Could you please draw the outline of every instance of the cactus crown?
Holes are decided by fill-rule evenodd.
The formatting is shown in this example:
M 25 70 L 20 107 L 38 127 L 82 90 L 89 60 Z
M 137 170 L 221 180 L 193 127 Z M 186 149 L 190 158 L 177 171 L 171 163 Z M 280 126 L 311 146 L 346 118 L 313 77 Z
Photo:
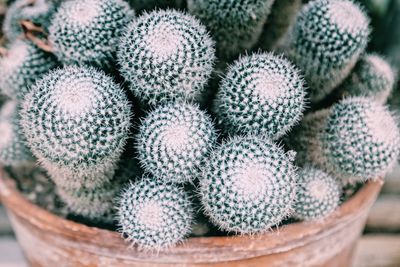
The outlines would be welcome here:
M 295 194 L 296 169 L 292 163 L 292 157 L 287 155 L 282 149 L 266 139 L 256 136 L 234 137 L 225 142 L 211 153 L 210 157 L 203 169 L 204 173 L 200 180 L 200 193 L 205 211 L 214 223 L 224 230 L 242 233 L 255 233 L 267 231 L 273 226 L 278 224 L 290 213 Z
M 305 77 L 310 87 L 310 97 L 312 101 L 319 101 L 332 91 L 348 74 L 367 45 L 369 33 L 369 21 L 367 17 L 359 6 L 353 2 L 348 0 L 316 0 L 309 3 L 302 9 L 289 36 L 287 47 L 288 56 L 305 72 Z
M 187 103 L 178 102 L 160 106 L 153 111 L 142 121 L 137 138 L 137 148 L 140 161 L 145 170 L 151 173 L 156 177 L 174 182 L 183 182 L 192 181 L 199 176 L 199 168 L 207 156 L 216 141 L 216 134 L 211 120 L 209 116 L 195 105 Z
M 71 66 L 53 71 L 48 74 L 35 84 L 23 103 L 22 125 L 30 147 L 35 155 L 40 159 L 62 166 L 84 170 L 91 167 L 118 159 L 128 136 L 130 124 L 130 105 L 123 91 L 111 78 L 96 70 L 89 68 Z
M 174 100 L 188 100 L 199 99 L 206 83 L 211 74 L 213 64 L 215 57 L 213 43 L 206 30 L 194 17 L 174 10 L 160 10 L 144 14 L 129 25 L 119 47 L 119 60 L 121 73 L 130 84 L 130 88 L 139 99 L 146 103 L 154 104 Z
M 314 220 L 323 218 L 333 212 L 338 206 L 340 202 L 340 185 L 337 180 L 321 170 L 307 166 L 299 172 L 298 186 L 296 194 L 296 199 L 294 207 L 294 216 L 303 220 Z
M 49 40 L 53 44 L 56 55 L 63 64 L 86 65 L 91 65 L 105 69 L 114 66 L 118 42 L 124 28 L 127 23 L 133 18 L 134 14 L 125 1 L 121 0 L 72 0 L 63 2 L 51 22 Z
M 132 183 L 124 190 L 119 199 L 118 212 L 118 220 L 121 227 L 120 231 L 126 236 L 127 240 L 138 246 L 142 249 L 155 250 L 159 250 L 168 248 L 182 241 L 185 235 L 189 233 L 193 215 L 192 207 L 188 197 L 182 188 L 172 184 L 156 179 L 144 176 L 142 180 Z
M 58 64 L 56 60 L 52 55 L 45 52 L 38 48 L 33 44 L 27 41 L 16 40 L 11 46 L 6 55 L 0 59 L 0 87 L 3 93 L 9 97 L 14 99 L 23 100 L 24 96 L 28 93 L 32 84 L 37 80 L 47 73 L 50 69 L 55 68 Z
M 226 76 L 223 80 L 216 99 L 217 116 L 221 124 L 229 133 L 238 134 L 252 133 L 268 135 L 270 138 L 277 139 L 283 135 L 296 123 L 301 119 L 305 104 L 305 90 L 303 82 L 298 70 L 290 62 L 283 58 L 272 54 L 252 54 L 254 55 L 244 57 L 234 63 L 230 68 Z

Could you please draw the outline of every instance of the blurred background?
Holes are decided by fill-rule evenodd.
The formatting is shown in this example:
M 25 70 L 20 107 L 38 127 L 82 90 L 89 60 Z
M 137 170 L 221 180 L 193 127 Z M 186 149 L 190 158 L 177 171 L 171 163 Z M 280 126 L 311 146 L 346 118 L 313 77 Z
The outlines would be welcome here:
M 398 163 L 391 173 L 386 177 L 386 181 L 382 191 L 370 214 L 364 234 L 358 243 L 353 267 L 400 267 L 400 166 Z M 372 20 L 372 26 L 373 30 L 369 50 L 376 52 L 385 56 L 397 70 L 398 75 L 400 68 L 400 0 L 359 0 L 366 8 L 368 13 Z M 25 262 L 14 236 L 5 211 L 0 202 L 0 267 L 26 266 Z M 399 83 L 389 102 L 392 110 L 397 113 L 400 123 L 400 88 Z M 11 0 L 0 0 L 0 20 L 2 20 L 6 9 L 6 4 Z M 4 100 L 0 94 L 0 103 Z

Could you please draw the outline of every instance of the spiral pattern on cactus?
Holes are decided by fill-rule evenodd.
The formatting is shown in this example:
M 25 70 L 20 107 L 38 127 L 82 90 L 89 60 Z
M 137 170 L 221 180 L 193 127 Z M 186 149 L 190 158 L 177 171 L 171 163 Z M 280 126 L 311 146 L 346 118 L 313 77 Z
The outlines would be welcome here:
M 208 155 L 216 140 L 216 133 L 212 122 L 209 116 L 196 105 L 182 102 L 177 102 L 160 106 L 154 110 L 142 121 L 137 138 L 137 147 L 139 160 L 146 171 L 153 174 L 154 176 L 170 182 L 176 182 L 180 183 L 192 181 L 200 175 L 200 167 Z
M 210 217 L 212 222 L 218 225 L 221 229 L 238 233 L 258 233 L 267 231 L 273 226 L 278 224 L 290 214 L 294 200 L 297 176 L 296 169 L 292 163 L 292 155 L 287 154 L 279 147 L 267 139 L 252 135 L 244 137 L 235 137 L 225 142 L 213 151 L 203 170 L 204 174 L 200 180 L 200 193 L 206 214 Z
M 168 248 L 182 241 L 185 236 L 189 233 L 193 215 L 192 207 L 188 197 L 182 188 L 176 185 L 146 176 L 141 180 L 129 185 L 122 193 L 119 200 L 118 209 L 118 219 L 122 234 L 126 235 L 126 239 L 136 245 L 141 249 L 150 250 L 160 250 Z
M 234 63 L 230 68 L 226 76 L 223 80 L 215 101 L 218 121 L 227 132 L 233 134 L 244 134 L 248 133 L 263 134 L 268 136 L 273 139 L 279 138 L 287 132 L 295 124 L 301 119 L 305 104 L 305 90 L 302 78 L 297 68 L 284 58 L 272 54 L 264 53 L 244 57 Z
M 139 99 L 147 104 L 163 103 L 172 100 L 196 100 L 200 99 L 206 83 L 210 77 L 215 57 L 213 43 L 206 30 L 194 17 L 177 11 L 169 10 L 161 10 L 144 14 L 136 20 L 130 23 L 120 43 L 118 55 L 121 73 L 130 84 L 130 89 Z

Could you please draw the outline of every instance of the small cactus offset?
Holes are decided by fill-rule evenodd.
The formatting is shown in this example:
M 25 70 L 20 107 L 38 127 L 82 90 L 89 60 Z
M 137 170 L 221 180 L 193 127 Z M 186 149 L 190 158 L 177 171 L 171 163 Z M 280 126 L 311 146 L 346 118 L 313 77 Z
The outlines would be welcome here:
M 20 20 L 28 20 L 32 22 L 36 25 L 41 25 L 47 32 L 47 28 L 53 15 L 56 11 L 57 5 L 50 0 L 18 0 L 11 4 L 5 16 L 2 29 L 7 39 L 11 42 L 15 41 L 19 37 L 23 36 L 23 29 L 20 24 Z
M 253 133 L 266 135 L 273 139 L 277 139 L 284 135 L 295 124 L 301 119 L 305 104 L 305 90 L 302 78 L 299 73 L 299 70 L 288 61 L 282 57 L 271 54 L 252 54 L 254 55 L 244 57 L 237 61 L 230 67 L 226 76 L 222 81 L 220 88 L 215 100 L 216 114 L 218 121 L 227 132 L 233 134 L 240 134 Z
M 152 105 L 173 100 L 200 100 L 206 84 L 211 74 L 215 57 L 214 52 L 214 44 L 203 25 L 195 18 L 184 13 L 172 10 L 160 10 L 145 14 L 130 23 L 120 43 L 118 56 L 121 73 L 130 84 L 130 89 L 143 103 Z
M 210 218 L 212 222 L 224 230 L 233 232 L 250 234 L 268 231 L 272 227 L 279 224 L 282 220 L 290 215 L 294 201 L 297 176 L 296 169 L 292 163 L 292 155 L 287 154 L 279 147 L 267 139 L 255 136 L 235 137 L 225 142 L 213 151 L 203 169 L 204 173 L 200 180 L 200 193 L 205 212 Z
M 17 167 L 23 165 L 28 165 L 33 163 L 34 159 L 28 147 L 25 145 L 26 141 L 25 137 L 22 133 L 21 128 L 19 124 L 20 119 L 18 115 L 18 104 L 14 101 L 9 101 L 4 105 L 0 111 L 0 163 L 1 165 Z
M 356 3 L 349 0 L 317 0 L 311 2 L 304 6 L 298 16 L 292 29 L 289 33 L 286 41 L 283 45 L 283 49 L 294 63 L 303 70 L 307 83 L 310 88 L 310 101 L 317 102 L 321 100 L 331 93 L 333 89 L 343 81 L 356 63 L 359 57 L 364 51 L 367 45 L 369 33 L 369 20 L 362 10 Z
M 347 96 L 366 96 L 371 97 L 383 104 L 386 102 L 392 91 L 396 80 L 396 75 L 394 71 L 387 61 L 380 56 L 373 54 L 369 54 L 362 56 L 351 73 L 341 86 L 343 89 L 343 93 Z
M 37 79 L 39 79 L 43 76 L 50 70 L 58 66 L 58 63 L 55 57 L 50 54 L 43 51 L 28 41 L 16 40 L 10 47 L 6 54 L 0 58 L 0 89 L 2 93 L 11 98 L 19 100 L 23 100 L 25 95 L 28 93 L 31 87 Z
M 154 176 L 167 181 L 181 183 L 192 181 L 200 175 L 200 167 L 207 158 L 209 152 L 216 142 L 216 133 L 211 118 L 196 105 L 182 102 L 178 102 L 161 106 L 150 112 L 146 118 L 142 121 L 137 138 L 137 147 L 139 160 L 146 171 L 152 173 Z
M 67 67 L 49 73 L 35 84 L 23 103 L 22 120 L 22 125 L 30 147 L 39 160 L 50 173 L 57 184 L 62 183 L 62 186 L 78 186 L 95 187 L 112 177 L 115 166 L 122 152 L 129 133 L 131 112 L 129 103 L 123 91 L 112 79 L 101 72 L 90 68 L 80 67 Z
M 215 39 L 217 44 L 217 52 L 219 57 L 228 59 L 236 56 L 244 51 L 252 48 L 256 43 L 261 34 L 274 0 L 246 0 L 242 1 L 232 0 L 188 0 L 188 8 L 189 12 L 199 18 L 208 28 Z
M 115 65 L 117 48 L 120 37 L 126 24 L 133 19 L 134 13 L 129 7 L 128 3 L 122 0 L 70 0 L 62 3 L 54 17 L 49 28 L 49 40 L 53 47 L 55 54 L 62 63 L 69 65 L 87 65 L 101 68 L 108 70 Z
M 314 167 L 306 167 L 299 171 L 298 185 L 296 194 L 296 198 L 294 208 L 294 216 L 299 219 L 307 221 L 322 219 L 330 214 L 338 207 L 340 203 L 341 189 L 339 181 L 328 174 Z
M 120 231 L 126 238 L 130 242 L 142 249 L 158 251 L 166 249 L 183 241 L 184 237 L 189 234 L 193 216 L 192 204 L 182 187 L 151 177 L 145 176 L 142 179 L 127 186 L 123 191 L 119 199 L 118 210 L 118 219 L 120 227 Z

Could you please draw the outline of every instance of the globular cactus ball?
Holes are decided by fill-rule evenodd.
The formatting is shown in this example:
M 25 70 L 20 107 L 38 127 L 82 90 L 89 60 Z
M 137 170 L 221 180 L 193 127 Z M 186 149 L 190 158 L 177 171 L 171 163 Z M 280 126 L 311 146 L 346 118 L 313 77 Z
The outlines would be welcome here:
M 182 241 L 185 236 L 189 234 L 193 216 L 192 206 L 188 196 L 182 188 L 176 185 L 150 177 L 144 175 L 143 179 L 129 185 L 123 191 L 120 197 L 118 205 L 118 219 L 121 233 L 125 236 L 127 240 L 141 249 L 158 251 L 168 248 Z
M 361 53 L 363 53 L 367 45 L 369 33 L 369 20 L 359 5 L 350 0 L 316 0 L 308 3 L 301 10 L 283 47 L 289 58 L 300 68 L 304 71 L 305 78 L 310 88 L 310 100 L 313 102 L 318 102 L 328 95 L 338 85 L 344 80 L 356 63 Z
M 196 105 L 182 102 L 179 102 L 162 105 L 151 112 L 142 121 L 137 138 L 137 148 L 139 160 L 146 171 L 152 173 L 154 176 L 167 181 L 181 183 L 191 181 L 199 177 L 201 164 L 206 160 L 209 153 L 216 141 L 217 136 L 212 122 L 210 117 Z
M 49 28 L 49 40 L 53 47 L 55 54 L 62 63 L 69 65 L 90 65 L 108 70 L 115 66 L 117 47 L 124 28 L 134 17 L 134 13 L 126 2 L 122 0 L 70 0 L 62 3 L 54 17 Z
M 102 174 L 109 171 L 112 175 L 116 163 L 119 159 L 129 134 L 131 111 L 131 107 L 125 94 L 118 84 L 110 77 L 101 72 L 91 68 L 72 66 L 50 72 L 35 84 L 23 103 L 22 124 L 29 146 L 47 170 L 51 172 L 52 176 L 61 176 L 61 183 L 75 183 L 78 187 L 83 184 L 87 187 L 98 185 L 112 177 L 108 177 Z M 83 177 L 91 177 L 89 181 L 83 181 Z
M 322 219 L 330 214 L 339 206 L 340 202 L 341 190 L 339 181 L 325 172 L 313 167 L 306 167 L 299 172 L 299 178 L 297 182 L 298 186 L 296 194 L 296 199 L 294 207 L 294 216 L 299 219 L 307 221 Z
M 214 52 L 214 44 L 206 29 L 196 18 L 181 12 L 170 10 L 160 10 L 144 14 L 129 24 L 119 46 L 118 58 L 122 75 L 130 84 L 130 89 L 145 104 L 153 104 L 176 100 L 200 100 L 207 82 L 211 74 L 215 57 Z
M 224 230 L 239 233 L 249 234 L 266 232 L 272 227 L 277 225 L 285 218 L 291 214 L 295 196 L 297 174 L 296 167 L 292 164 L 293 156 L 267 139 L 252 135 L 244 137 L 235 137 L 225 142 L 213 151 L 203 169 L 203 175 L 200 180 L 200 194 L 205 212 L 210 218 L 212 222 Z
M 222 81 L 215 103 L 218 122 L 226 132 L 233 134 L 244 134 L 248 133 L 263 134 L 268 136 L 273 139 L 279 138 L 287 132 L 295 124 L 301 119 L 305 104 L 305 87 L 301 76 L 297 68 L 284 58 L 272 54 L 264 53 L 244 57 L 237 61 L 230 67 L 228 72 Z
M 18 40 L 12 43 L 6 54 L 0 58 L 0 89 L 2 93 L 13 99 L 23 100 L 25 95 L 27 94 L 36 80 L 41 78 L 50 70 L 58 66 L 58 63 L 55 57 L 50 54 L 45 52 L 28 41 Z

